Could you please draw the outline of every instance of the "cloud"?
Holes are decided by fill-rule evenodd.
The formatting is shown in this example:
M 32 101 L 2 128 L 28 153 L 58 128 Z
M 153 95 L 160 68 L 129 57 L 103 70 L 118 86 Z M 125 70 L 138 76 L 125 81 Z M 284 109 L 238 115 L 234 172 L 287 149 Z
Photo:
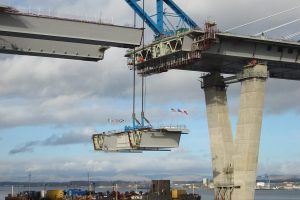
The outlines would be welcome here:
M 293 112 L 299 114 L 300 112 L 300 105 L 297 100 L 300 98 L 300 82 L 298 81 L 287 80 L 273 79 L 268 79 L 266 83 L 265 94 L 264 112 L 268 115 L 279 115 L 283 113 L 289 112 Z M 237 114 L 239 107 L 240 84 L 234 84 L 229 86 L 228 93 L 229 104 L 230 104 L 232 110 L 232 114 Z
M 128 70 L 125 64 L 126 60 L 118 62 L 114 61 L 111 57 L 123 57 L 123 50 L 113 49 L 107 53 L 108 60 L 97 63 L 83 62 L 53 59 L 30 57 L 17 56 L 0 61 L 1 66 L 0 71 L 4 78 L 0 80 L 0 106 L 0 128 L 7 128 L 20 126 L 43 125 L 76 125 L 92 126 L 96 124 L 106 122 L 106 119 L 112 116 L 116 116 L 122 118 L 126 118 L 130 117 L 132 92 L 132 72 Z M 171 72 L 147 79 L 147 105 L 151 106 L 153 111 L 160 110 L 164 105 L 173 104 L 186 104 L 192 102 L 197 102 L 202 96 L 199 82 L 197 81 L 198 73 L 177 71 L 169 71 Z M 140 102 L 140 79 L 138 79 L 137 86 L 137 105 L 139 108 Z
M 300 170 L 299 168 L 300 162 L 295 160 L 296 161 L 271 161 L 270 163 L 266 162 L 262 163 L 259 165 L 258 174 L 267 174 L 265 173 L 272 175 L 300 175 Z
M 7 173 L 1 173 L 0 180 L 6 180 L 9 175 L 12 179 L 16 176 L 20 179 L 17 181 L 27 180 L 27 176 L 22 179 L 16 174 L 26 171 L 32 173 L 33 181 L 37 181 L 41 180 L 45 181 L 52 180 L 60 181 L 77 180 L 86 180 L 86 173 L 89 171 L 93 180 L 132 180 L 148 180 L 158 178 L 170 178 L 174 176 L 174 179 L 188 180 L 192 176 L 199 178 L 210 172 L 210 162 L 203 162 L 202 158 L 195 159 L 195 155 L 190 152 L 183 153 L 179 151 L 174 151 L 167 153 L 163 153 L 159 155 L 143 154 L 122 154 L 122 156 L 115 154 L 109 154 L 96 152 L 87 156 L 82 157 L 62 158 L 58 156 L 55 158 L 55 162 L 51 162 L 51 157 L 46 158 L 44 157 L 37 160 L 28 158 L 23 160 L 2 162 L 0 164 L 0 173 L 7 169 Z M 14 176 L 10 173 L 15 172 Z
M 33 98 L 33 97 L 41 99 L 46 98 L 54 98 L 60 95 L 87 96 L 112 97 L 117 94 L 122 97 L 128 94 L 126 89 L 122 90 L 125 87 L 131 86 L 131 81 L 122 77 L 129 76 L 130 73 L 126 66 L 126 59 L 123 59 L 124 54 L 124 50 L 116 49 L 110 49 L 107 54 L 107 60 L 101 61 L 97 63 L 75 61 L 59 59 L 53 59 L 36 57 L 14 56 L 14 57 L 1 60 L 1 72 L 3 76 L 1 80 L 0 94 L 12 98 Z M 113 56 L 121 58 L 117 60 L 112 59 Z M 115 83 L 112 78 L 119 81 Z
M 26 143 L 20 146 L 16 147 L 13 149 L 9 151 L 9 154 L 15 155 L 14 154 L 24 153 L 33 152 L 35 146 L 39 144 L 39 141 L 29 141 L 31 142 L 26 142 Z
M 91 141 L 91 137 L 94 132 L 94 131 L 88 128 L 85 129 L 80 131 L 71 131 L 60 135 L 54 134 L 47 138 L 43 140 L 30 141 L 20 145 L 16 147 L 9 151 L 9 154 L 14 155 L 14 154 L 27 153 L 32 153 L 36 147 L 41 146 L 60 146 L 64 145 L 81 144 L 89 143 Z
M 83 105 L 77 104 L 70 108 L 68 103 L 63 108 L 55 107 L 53 109 L 50 107 L 46 107 L 39 105 L 38 101 L 35 106 L 33 101 L 28 103 L 28 105 L 8 105 L 5 107 L 0 108 L 0 114 L 1 118 L 0 123 L 1 128 L 8 128 L 22 126 L 47 125 L 62 126 L 66 125 L 79 126 L 93 126 L 107 123 L 107 119 L 111 116 L 117 116 L 125 119 L 130 117 L 130 108 L 123 108 L 119 105 L 114 105 L 114 103 L 105 102 L 99 100 L 98 103 L 101 105 Z M 87 103 L 85 101 L 83 101 L 82 104 Z M 95 100 L 91 103 L 95 104 Z
M 239 1 L 232 0 L 224 1 L 217 0 L 203 1 L 198 1 L 190 0 L 190 3 L 183 2 L 179 0 L 175 1 L 182 8 L 187 11 L 190 16 L 197 21 L 199 25 L 203 24 L 206 19 L 216 20 L 218 26 L 221 30 L 225 30 L 232 27 L 239 25 L 244 24 L 253 20 L 267 16 L 299 5 L 297 1 L 292 0 L 288 0 L 283 3 L 282 1 L 278 0 L 264 0 L 262 4 L 268 5 L 272 5 L 267 7 L 256 5 L 261 5 L 262 1 L 257 0 Z M 242 33 L 248 35 L 256 33 L 267 29 L 270 27 L 274 27 L 284 23 L 292 19 L 292 20 L 298 18 L 297 14 L 299 10 L 294 10 L 294 11 L 275 17 L 263 21 L 241 29 L 234 30 L 234 32 Z M 271 32 L 270 35 L 279 34 L 285 30 L 280 28 L 278 31 Z M 287 30 L 297 29 L 295 24 L 294 26 L 288 26 Z M 233 4 L 238 9 L 232 9 Z M 244 14 L 250 12 L 248 11 L 251 10 L 251 14 Z
M 91 136 L 94 132 L 90 129 L 86 129 L 82 132 L 71 132 L 60 135 L 53 135 L 46 139 L 42 142 L 43 145 L 54 146 L 61 145 L 78 144 L 85 143 L 89 143 L 91 139 Z
M 50 156 L 37 159 L 33 158 L 29 158 L 12 161 L 0 161 L 0 176 L 1 180 L 14 180 L 15 178 L 19 181 L 25 181 L 29 178 L 25 176 L 21 177 L 19 175 L 31 171 L 33 181 L 59 181 L 82 180 L 86 180 L 87 172 L 89 172 L 93 180 L 105 180 L 109 181 L 114 180 L 127 180 L 132 181 L 158 179 L 185 180 L 201 180 L 202 177 L 211 177 L 211 163 L 209 158 L 205 158 L 198 154 L 187 151 L 174 151 L 167 153 L 159 153 L 154 155 L 146 153 L 138 154 L 109 154 L 96 152 L 86 156 L 74 157 L 70 158 L 68 157 L 64 158 L 58 155 L 54 158 Z M 269 167 L 263 162 L 259 164 L 259 169 L 258 174 L 270 174 L 293 175 L 300 175 L 300 171 L 297 170 L 300 163 L 297 161 L 274 161 Z
M 0 106 L 1 104 L 0 113 L 1 118 L 0 123 L 1 128 L 20 126 L 24 126 L 50 124 L 55 124 L 59 125 L 67 123 L 76 124 L 91 124 L 100 122 L 107 118 L 115 110 L 115 115 L 124 116 L 124 111 L 120 112 L 123 103 L 131 97 L 131 79 L 130 72 L 126 66 L 126 60 L 120 61 L 121 62 L 110 59 L 99 63 L 80 62 L 65 60 L 18 56 L 14 56 L 0 61 L 1 65 L 0 71 L 4 78 L 0 80 Z M 107 57 L 115 55 L 123 60 L 124 50 L 112 49 Z
M 268 80 L 266 88 L 265 109 L 268 114 L 280 114 L 289 111 L 294 112 L 299 114 L 300 112 L 300 106 L 298 100 L 300 97 L 300 82 L 298 81 L 276 80 Z

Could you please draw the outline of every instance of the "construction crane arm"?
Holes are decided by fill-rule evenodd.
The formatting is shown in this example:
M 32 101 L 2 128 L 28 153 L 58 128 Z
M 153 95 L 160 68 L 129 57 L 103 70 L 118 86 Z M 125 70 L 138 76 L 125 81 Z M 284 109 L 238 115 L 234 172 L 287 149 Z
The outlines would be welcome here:
M 180 16 L 180 17 L 189 27 L 194 28 L 198 28 L 198 25 L 183 11 L 179 6 L 175 4 L 173 0 L 164 0 L 164 1 L 176 14 Z
M 180 19 L 183 22 L 189 27 L 193 29 L 200 27 L 172 0 L 156 0 L 157 8 L 156 16 L 157 18 L 157 24 L 150 16 L 150 15 L 145 12 L 143 8 L 141 8 L 137 2 L 141 0 L 125 0 L 128 4 L 145 22 L 153 31 L 157 36 L 164 35 L 170 36 L 175 34 L 177 30 L 170 30 L 166 31 L 163 25 L 167 26 L 165 22 L 164 21 L 165 14 L 166 14 L 164 10 L 163 3 L 164 3 L 170 7 Z M 168 20 L 167 17 L 166 20 Z
M 143 19 L 145 19 L 145 23 L 152 29 L 154 33 L 158 35 L 163 34 L 163 31 L 161 31 L 154 21 L 150 18 L 150 16 L 146 14 L 142 8 L 137 4 L 137 0 L 125 0 L 132 9 Z

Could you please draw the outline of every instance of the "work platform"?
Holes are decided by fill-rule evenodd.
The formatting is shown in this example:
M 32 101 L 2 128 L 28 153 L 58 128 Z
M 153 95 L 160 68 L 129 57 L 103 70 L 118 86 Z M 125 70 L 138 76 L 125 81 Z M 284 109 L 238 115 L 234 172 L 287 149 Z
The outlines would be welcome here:
M 63 18 L 30 13 L 23 13 L 13 8 L 4 6 L 0 6 L 0 53 L 27 55 L 73 59 L 93 61 L 97 61 L 103 59 L 105 50 L 110 47 L 132 48 L 140 45 L 143 30 L 130 27 L 111 25 L 113 24 L 105 24 L 97 22 Z
M 136 129 L 128 131 L 123 131 L 111 133 L 94 134 L 92 137 L 95 151 L 114 152 L 131 152 L 154 151 L 167 151 L 173 148 L 178 148 L 180 140 L 182 134 L 187 134 L 189 130 L 182 126 L 170 126 L 166 127 L 162 127 L 157 129 L 151 128 L 146 128 Z
M 263 36 L 247 36 L 228 33 L 208 32 L 197 30 L 192 30 L 178 35 L 156 41 L 142 48 L 136 49 L 136 67 L 140 74 L 149 75 L 165 72 L 171 69 L 189 70 L 193 71 L 210 72 L 214 71 L 226 74 L 236 74 L 242 71 L 242 67 L 254 59 L 267 62 L 270 78 L 274 78 L 294 80 L 300 80 L 300 43 L 293 41 L 270 39 Z M 128 63 L 132 68 L 133 58 L 133 51 L 129 51 L 125 56 L 129 57 Z

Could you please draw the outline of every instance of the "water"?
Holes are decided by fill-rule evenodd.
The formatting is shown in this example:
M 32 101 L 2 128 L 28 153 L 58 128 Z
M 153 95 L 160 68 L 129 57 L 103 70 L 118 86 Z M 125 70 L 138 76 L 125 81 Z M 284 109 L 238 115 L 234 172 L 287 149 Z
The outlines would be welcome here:
M 255 200 L 300 200 L 300 190 L 257 190 L 255 196 Z M 213 190 L 200 190 L 196 192 L 198 192 L 201 194 L 202 198 L 202 200 L 213 200 Z
M 300 200 L 300 190 L 256 190 L 255 200 Z M 204 190 L 200 189 L 194 191 L 202 196 L 202 200 L 213 200 L 213 190 Z M 0 200 L 4 200 L 6 195 L 11 192 L 11 187 L 0 187 Z M 23 190 L 28 190 L 28 187 L 15 187 L 14 190 L 16 192 L 25 191 Z M 32 190 L 37 191 L 43 190 L 43 187 L 32 187 Z M 66 189 L 68 188 L 58 187 L 49 187 L 46 189 Z M 107 189 L 112 190 L 108 188 L 106 189 L 101 189 L 97 188 L 96 192 L 101 192 L 99 191 L 105 192 Z

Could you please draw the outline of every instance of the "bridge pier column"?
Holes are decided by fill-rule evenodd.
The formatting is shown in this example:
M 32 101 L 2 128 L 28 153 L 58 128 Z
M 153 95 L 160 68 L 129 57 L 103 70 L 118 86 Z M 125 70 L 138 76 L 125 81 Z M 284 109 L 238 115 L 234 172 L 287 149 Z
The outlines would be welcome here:
M 259 147 L 261 131 L 263 109 L 264 103 L 265 87 L 265 83 L 268 76 L 267 66 L 263 64 L 256 65 L 249 65 L 244 67 L 243 71 L 238 77 L 241 81 L 242 87 L 241 85 L 240 107 L 238 117 L 238 121 L 236 133 L 236 137 L 234 143 L 234 153 L 233 157 L 234 163 L 234 185 L 237 186 L 233 191 L 232 200 L 254 200 L 256 181 L 256 175 L 259 151 Z
M 229 200 L 231 195 L 233 183 L 233 162 L 232 158 L 233 146 L 231 124 L 229 117 L 229 113 L 227 104 L 226 87 L 222 76 L 218 73 L 213 73 L 203 77 L 202 88 L 204 89 L 205 95 L 207 114 L 209 131 L 212 160 L 213 176 L 215 188 L 215 200 Z
M 213 73 L 203 77 L 202 87 L 205 93 L 206 106 L 210 140 L 212 161 L 213 175 L 215 190 L 215 200 L 254 200 L 254 196 L 256 181 L 256 174 L 258 158 L 260 137 L 263 111 L 265 87 L 265 83 L 268 76 L 267 66 L 263 64 L 252 64 L 244 67 L 243 72 L 237 75 L 237 80 L 241 81 L 242 87 L 241 86 L 240 106 L 238 118 L 238 122 L 235 139 L 233 141 L 230 119 L 227 102 L 226 89 L 226 84 L 223 77 L 218 73 Z

